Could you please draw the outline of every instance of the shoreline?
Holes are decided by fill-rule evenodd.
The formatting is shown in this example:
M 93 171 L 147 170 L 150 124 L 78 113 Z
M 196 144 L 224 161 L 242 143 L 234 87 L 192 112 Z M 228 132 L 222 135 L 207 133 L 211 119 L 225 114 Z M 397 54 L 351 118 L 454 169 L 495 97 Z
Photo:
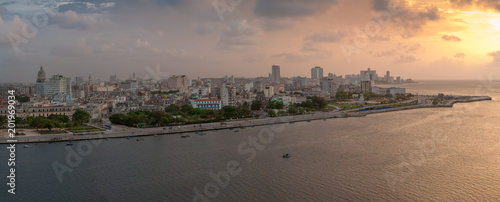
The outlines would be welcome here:
M 408 106 L 360 111 L 361 109 L 356 109 L 343 111 L 321 112 L 317 112 L 313 114 L 299 115 L 268 118 L 224 122 L 227 124 L 221 125 L 220 122 L 201 124 L 203 127 L 199 127 L 200 124 L 190 125 L 176 126 L 169 130 L 169 126 L 164 127 L 144 128 L 134 128 L 117 125 L 118 131 L 113 130 L 104 132 L 104 134 L 81 135 L 77 136 L 67 134 L 58 134 L 34 136 L 16 136 L 17 142 L 8 142 L 13 139 L 5 137 L 0 139 L 0 144 L 10 144 L 56 142 L 81 141 L 86 140 L 122 138 L 162 135 L 181 135 L 187 133 L 191 133 L 211 131 L 239 129 L 242 128 L 259 126 L 277 124 L 301 122 L 317 120 L 324 120 L 334 118 L 363 117 L 370 114 L 384 113 L 389 112 L 423 108 L 450 107 L 457 103 L 465 103 L 481 101 L 492 100 L 490 96 L 454 96 L 454 99 L 448 100 L 445 103 L 434 105 L 430 103 L 425 103 L 425 99 L 420 104 Z

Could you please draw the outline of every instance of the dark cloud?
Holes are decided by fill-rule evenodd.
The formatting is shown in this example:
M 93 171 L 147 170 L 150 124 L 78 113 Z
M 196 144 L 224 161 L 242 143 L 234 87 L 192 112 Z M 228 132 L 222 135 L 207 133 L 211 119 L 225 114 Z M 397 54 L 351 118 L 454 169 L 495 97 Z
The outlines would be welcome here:
M 122 1 L 114 2 L 116 1 L 106 0 L 75 0 L 73 1 L 67 1 L 62 4 L 57 7 L 58 12 L 62 13 L 68 11 L 73 11 L 79 14 L 101 13 L 105 13 L 109 12 L 114 9 L 117 3 L 121 2 Z
M 473 0 L 450 0 L 449 2 L 454 5 L 462 7 L 463 6 L 469 5 L 473 3 Z
M 401 35 L 406 38 L 413 37 L 415 31 L 421 30 L 423 25 L 430 21 L 437 21 L 441 19 L 438 8 L 432 5 L 427 7 L 423 10 L 417 11 L 406 7 L 402 4 L 398 4 L 394 1 L 388 0 L 372 0 L 372 9 L 376 11 L 390 11 L 391 15 L 392 22 L 397 26 L 405 28 L 405 34 Z
M 455 6 L 461 8 L 469 7 L 472 6 L 481 7 L 485 9 L 493 9 L 500 12 L 500 0 L 450 0 L 450 3 Z
M 412 63 L 418 61 L 418 59 L 411 55 L 401 55 L 397 57 L 394 60 L 394 64 L 408 63 Z
M 255 5 L 254 12 L 257 16 L 260 16 L 270 18 L 276 18 L 299 17 L 310 16 L 315 14 L 326 10 L 337 3 L 337 0 L 310 0 L 306 1 L 298 0 L 257 0 Z
M 466 55 L 463 53 L 458 53 L 456 54 L 455 54 L 454 58 L 462 59 L 465 58 Z
M 459 37 L 452 35 L 444 35 L 440 38 L 442 38 L 442 40 L 447 41 L 457 42 L 461 42 L 462 41 Z

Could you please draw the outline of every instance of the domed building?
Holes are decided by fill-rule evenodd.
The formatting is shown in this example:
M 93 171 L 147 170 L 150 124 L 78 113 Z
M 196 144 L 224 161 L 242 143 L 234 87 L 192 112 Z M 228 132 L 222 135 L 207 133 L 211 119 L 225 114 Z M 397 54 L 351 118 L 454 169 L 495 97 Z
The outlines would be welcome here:
M 45 71 L 44 71 L 42 66 L 41 65 L 39 72 L 38 71 L 38 76 L 36 82 L 37 83 L 44 83 L 46 80 L 46 75 Z
M 42 66 L 41 65 L 39 72 L 38 70 L 38 74 L 35 86 L 35 93 L 40 96 L 44 96 L 46 93 L 46 88 L 45 83 L 46 79 L 46 75 L 45 71 L 44 71 Z

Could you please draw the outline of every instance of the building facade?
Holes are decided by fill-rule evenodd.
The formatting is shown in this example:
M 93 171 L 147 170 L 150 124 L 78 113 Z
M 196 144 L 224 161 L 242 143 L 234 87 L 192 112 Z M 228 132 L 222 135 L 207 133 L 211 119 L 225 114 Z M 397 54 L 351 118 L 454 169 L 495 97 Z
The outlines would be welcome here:
M 204 109 L 215 110 L 221 109 L 221 100 L 219 99 L 197 99 L 195 100 L 191 100 L 191 106 L 194 108 Z
M 322 79 L 323 77 L 323 68 L 322 68 L 318 66 L 317 66 L 311 69 L 311 78 L 314 80 L 318 81 Z

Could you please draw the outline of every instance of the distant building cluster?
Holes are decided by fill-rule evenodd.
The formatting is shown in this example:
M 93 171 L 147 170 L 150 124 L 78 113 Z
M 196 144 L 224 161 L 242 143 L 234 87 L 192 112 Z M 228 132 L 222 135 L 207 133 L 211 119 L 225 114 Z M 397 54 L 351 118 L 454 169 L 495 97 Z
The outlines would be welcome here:
M 369 92 L 384 95 L 390 94 L 395 95 L 407 93 L 404 88 L 376 86 L 382 84 L 391 84 L 412 83 L 411 79 L 404 80 L 400 77 L 393 77 L 388 70 L 383 76 L 379 76 L 376 71 L 369 68 L 365 70 L 360 70 L 359 74 L 354 74 L 342 76 L 331 73 L 324 75 L 324 69 L 319 66 L 311 67 L 311 76 L 282 77 L 282 69 L 279 65 L 272 65 L 269 77 L 246 78 L 242 77 L 228 76 L 221 78 L 199 78 L 191 79 L 184 75 L 175 75 L 159 80 L 136 78 L 135 73 L 130 77 L 122 81 L 115 75 L 110 75 L 109 81 L 94 80 L 90 74 L 85 81 L 82 76 L 78 76 L 73 79 L 57 74 L 47 78 L 44 68 L 40 67 L 34 84 L 21 85 L 16 87 L 19 94 L 29 97 L 29 102 L 19 103 L 19 117 L 40 116 L 48 116 L 52 114 L 71 115 L 75 109 L 82 109 L 90 113 L 92 118 L 105 118 L 116 113 L 125 113 L 142 110 L 154 111 L 158 110 L 162 111 L 168 106 L 172 104 L 179 106 L 187 104 L 195 108 L 217 110 L 221 109 L 226 106 L 238 106 L 259 99 L 263 101 L 280 101 L 286 105 L 303 102 L 314 96 L 330 99 L 334 99 L 337 92 L 342 91 L 360 94 Z M 0 115 L 6 115 L 6 108 L 1 108 L 3 100 L 0 100 Z

